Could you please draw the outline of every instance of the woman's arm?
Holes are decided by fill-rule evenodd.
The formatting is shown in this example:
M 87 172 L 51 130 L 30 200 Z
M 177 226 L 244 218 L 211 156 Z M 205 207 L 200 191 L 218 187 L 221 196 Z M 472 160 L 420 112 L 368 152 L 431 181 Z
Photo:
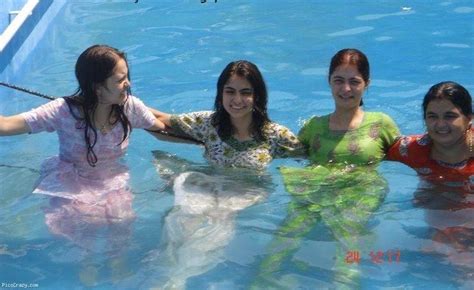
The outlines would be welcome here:
M 177 134 L 172 130 L 171 125 L 171 114 L 164 113 L 155 109 L 148 107 L 149 111 L 157 118 L 157 122 L 163 125 L 163 127 L 156 127 L 156 125 L 148 130 L 147 131 L 156 138 L 162 141 L 174 142 L 177 143 L 198 144 L 202 144 L 202 143 L 189 136 L 182 136 Z
M 10 116 L 4 117 L 5 116 L 0 116 L 0 136 L 16 135 L 20 134 L 29 133 L 30 129 L 25 120 L 21 115 L 12 115 L 14 116 Z
M 156 138 L 162 141 L 191 144 L 203 145 L 203 143 L 190 137 L 186 136 L 178 136 L 167 130 L 157 131 L 153 131 L 147 130 L 148 132 Z
M 166 128 L 167 128 L 165 124 L 157 118 L 158 119 L 155 119 L 154 125 L 152 127 L 148 128 L 148 130 L 155 131 L 166 130 Z
M 281 125 L 275 124 L 275 131 L 277 135 L 277 145 L 278 147 L 275 154 L 279 157 L 307 157 L 307 152 L 306 148 L 302 142 L 287 128 Z
M 148 107 L 149 111 L 162 123 L 167 127 L 171 127 L 171 123 L 170 119 L 171 115 L 157 110 L 152 108 Z

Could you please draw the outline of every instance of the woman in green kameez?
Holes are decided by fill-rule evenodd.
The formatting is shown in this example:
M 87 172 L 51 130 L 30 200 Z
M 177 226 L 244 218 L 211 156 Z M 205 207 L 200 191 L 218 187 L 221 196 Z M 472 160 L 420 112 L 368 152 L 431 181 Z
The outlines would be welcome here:
M 291 195 L 292 199 L 288 208 L 288 215 L 279 229 L 274 240 L 270 244 L 269 254 L 263 261 L 253 288 L 282 287 L 275 278 L 283 263 L 297 251 L 304 237 L 320 222 L 324 223 L 330 230 L 337 242 L 334 284 L 353 288 L 357 283 L 359 272 L 356 264 L 350 264 L 345 261 L 347 250 L 362 250 L 358 243 L 359 237 L 364 234 L 368 220 L 384 199 L 388 189 L 386 182 L 376 171 L 376 166 L 384 157 L 387 150 L 400 134 L 396 125 L 390 117 L 380 112 L 365 112 L 362 108 L 362 96 L 370 81 L 369 64 L 366 56 L 357 49 L 344 49 L 335 54 L 331 61 L 329 72 L 329 82 L 335 103 L 335 111 L 330 114 L 311 118 L 304 125 L 298 135 L 299 140 L 305 145 L 311 165 L 306 168 L 282 168 L 281 171 L 286 189 Z

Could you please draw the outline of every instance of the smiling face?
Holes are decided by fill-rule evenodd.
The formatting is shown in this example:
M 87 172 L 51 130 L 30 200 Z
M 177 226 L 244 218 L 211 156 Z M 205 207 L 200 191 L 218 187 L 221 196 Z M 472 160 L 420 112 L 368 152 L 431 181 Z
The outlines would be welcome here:
M 471 117 L 463 114 L 461 110 L 448 100 L 444 99 L 434 99 L 427 105 L 425 117 L 425 122 L 429 135 L 435 144 L 447 148 L 464 141 L 466 132 L 468 130 Z
M 332 94 L 336 104 L 336 108 L 341 109 L 355 109 L 359 107 L 362 97 L 364 90 L 368 85 L 368 82 L 364 81 L 362 74 L 358 70 L 357 66 L 349 64 L 342 64 L 337 67 L 331 75 L 329 81 L 331 88 Z
M 99 104 L 111 105 L 124 103 L 128 95 L 127 91 L 130 86 L 130 82 L 128 78 L 128 68 L 125 60 L 120 58 L 117 62 L 115 67 L 111 76 L 106 79 L 103 83 L 97 86 L 96 91 L 98 98 Z
M 224 86 L 223 91 L 223 97 L 222 102 L 223 106 L 226 111 L 230 116 L 233 122 L 239 122 L 244 121 L 250 123 L 252 120 L 252 113 L 255 99 L 254 95 L 254 91 L 252 86 L 249 81 L 245 78 L 237 75 L 232 75 L 229 79 Z

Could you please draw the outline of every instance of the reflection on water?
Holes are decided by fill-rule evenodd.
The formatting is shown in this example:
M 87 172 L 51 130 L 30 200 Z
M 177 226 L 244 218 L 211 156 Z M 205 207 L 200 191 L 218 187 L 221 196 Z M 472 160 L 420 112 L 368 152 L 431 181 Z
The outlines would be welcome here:
M 432 233 L 431 242 L 426 245 L 424 252 L 441 255 L 446 263 L 460 267 L 461 272 L 465 273 L 465 279 L 470 278 L 474 286 L 474 194 L 460 189 L 437 186 L 423 182 L 414 195 L 414 202 L 415 206 L 424 209 L 425 220 L 429 228 Z
M 253 286 L 255 290 L 270 285 L 277 287 L 291 288 L 299 286 L 299 281 L 293 281 L 292 287 L 288 286 L 286 281 L 279 281 L 278 277 L 282 275 L 282 268 L 285 263 L 296 263 L 292 257 L 298 250 L 307 236 L 319 223 L 323 223 L 330 232 L 336 242 L 335 259 L 332 269 L 334 277 L 331 284 L 347 287 L 360 287 L 358 281 L 360 274 L 357 265 L 348 260 L 348 253 L 366 251 L 373 242 L 367 224 L 373 213 L 377 210 L 384 199 L 388 190 L 387 183 L 374 168 L 366 166 L 362 167 L 349 166 L 333 167 L 314 166 L 305 168 L 282 168 L 281 171 L 287 191 L 291 194 L 292 199 L 288 207 L 288 215 L 278 230 L 275 239 L 270 243 L 269 256 L 263 258 L 257 278 Z M 297 267 L 290 267 L 290 269 L 297 269 Z
M 163 233 L 158 249 L 152 251 L 147 259 L 149 278 L 145 283 L 145 287 L 162 287 L 162 289 L 184 289 L 188 278 L 202 274 L 213 268 L 224 259 L 224 249 L 234 236 L 236 214 L 245 209 L 266 198 L 271 190 L 271 182 L 269 176 L 258 174 L 254 171 L 241 169 L 217 169 L 207 166 L 198 166 L 169 154 L 155 151 L 154 155 L 158 173 L 164 178 L 170 180 L 174 201 L 174 205 L 164 218 Z

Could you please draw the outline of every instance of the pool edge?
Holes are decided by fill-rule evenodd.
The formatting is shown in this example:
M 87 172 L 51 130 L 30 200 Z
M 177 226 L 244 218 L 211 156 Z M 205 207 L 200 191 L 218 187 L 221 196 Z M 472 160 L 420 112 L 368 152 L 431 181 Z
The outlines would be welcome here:
M 0 73 L 2 73 L 27 39 L 35 28 L 53 2 L 55 0 L 29 0 L 22 8 L 19 13 L 0 36 Z

